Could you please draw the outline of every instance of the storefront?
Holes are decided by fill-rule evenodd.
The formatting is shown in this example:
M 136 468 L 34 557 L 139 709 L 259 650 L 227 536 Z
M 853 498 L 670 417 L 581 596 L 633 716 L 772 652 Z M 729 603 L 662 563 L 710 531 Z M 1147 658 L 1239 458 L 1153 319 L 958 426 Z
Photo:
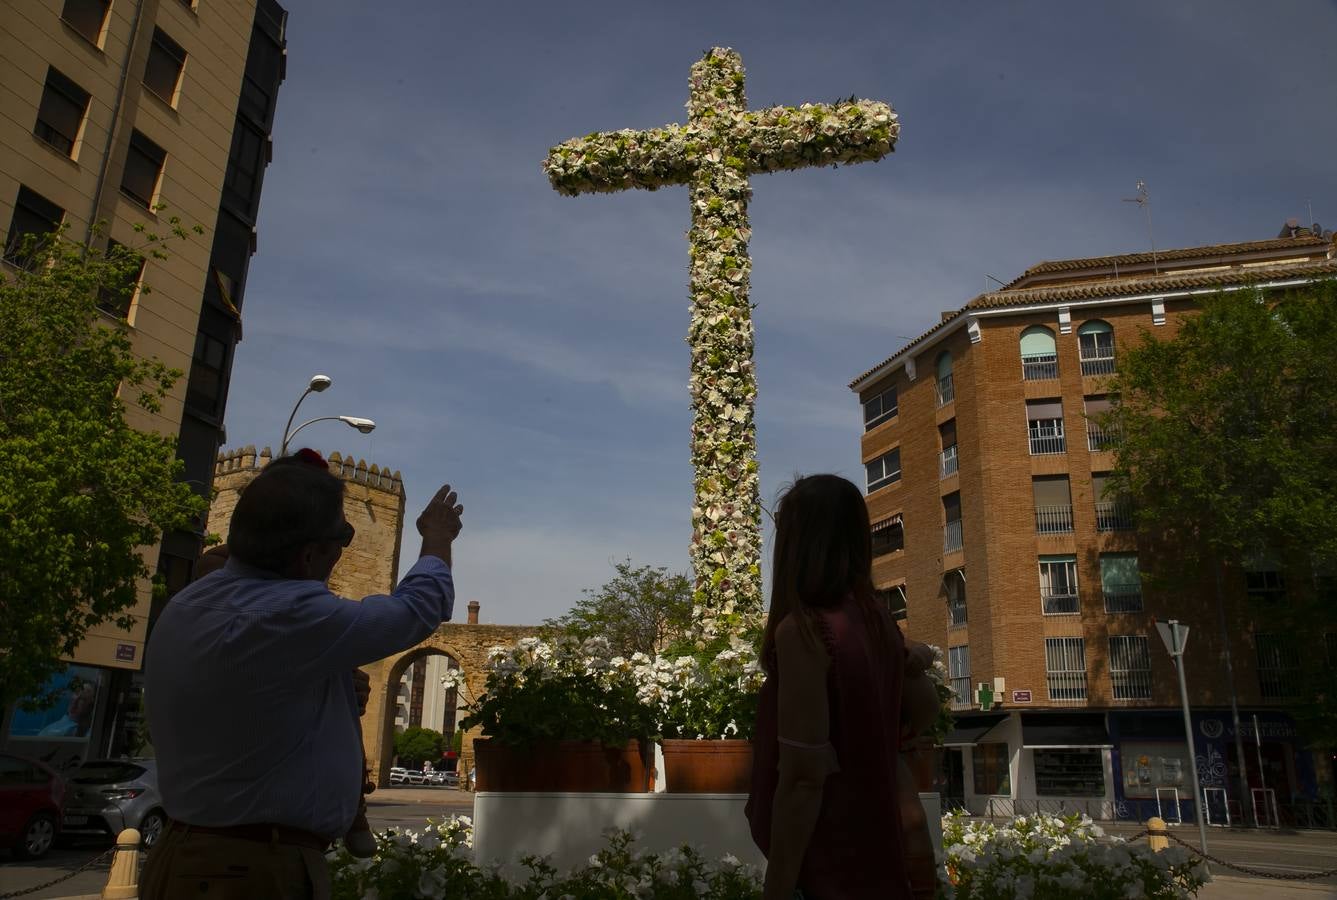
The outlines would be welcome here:
M 68 769 L 86 760 L 133 753 L 143 733 L 139 672 L 98 666 L 72 664 L 51 677 L 38 695 L 44 699 L 29 698 L 5 710 L 0 731 L 0 746 L 15 754 L 42 761 L 59 770 Z

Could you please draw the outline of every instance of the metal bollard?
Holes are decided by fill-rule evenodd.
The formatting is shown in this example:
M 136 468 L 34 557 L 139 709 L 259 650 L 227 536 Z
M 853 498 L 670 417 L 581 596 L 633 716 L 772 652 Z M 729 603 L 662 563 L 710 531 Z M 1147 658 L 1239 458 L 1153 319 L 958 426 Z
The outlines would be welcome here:
M 108 881 L 101 894 L 102 900 L 135 900 L 138 896 L 138 887 L 139 859 L 141 836 L 137 829 L 125 829 L 118 835 L 115 855 L 110 869 Z
M 1152 834 L 1148 836 L 1148 844 L 1151 850 L 1158 853 L 1169 848 L 1169 838 L 1162 834 Z M 1159 817 L 1151 817 L 1147 822 L 1147 827 L 1149 831 L 1161 832 L 1165 831 L 1166 825 L 1163 819 Z

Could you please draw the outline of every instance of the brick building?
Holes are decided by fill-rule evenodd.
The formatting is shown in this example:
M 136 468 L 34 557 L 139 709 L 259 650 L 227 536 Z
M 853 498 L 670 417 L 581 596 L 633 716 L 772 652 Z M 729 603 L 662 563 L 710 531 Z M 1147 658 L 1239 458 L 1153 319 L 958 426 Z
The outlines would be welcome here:
M 0 0 L 0 57 L 5 75 L 0 90 L 0 239 L 6 267 L 23 236 L 66 227 L 69 239 L 105 248 L 109 241 L 135 247 L 137 224 L 164 233 L 169 215 L 205 229 L 204 237 L 172 243 L 168 259 L 146 258 L 139 282 L 153 290 L 136 290 L 125 308 L 105 308 L 108 323 L 122 322 L 137 352 L 185 373 L 156 411 L 129 404 L 125 415 L 132 426 L 178 437 L 185 481 L 206 498 L 220 442 L 234 347 L 241 337 L 241 313 L 279 87 L 286 67 L 286 11 L 274 0 L 237 0 L 227 3 L 167 0 Z M 73 734 L 47 741 L 49 710 L 19 716 L 13 709 L 0 712 L 0 743 L 57 763 L 125 751 L 139 704 L 138 672 L 154 607 L 145 582 L 128 631 L 109 621 L 91 629 L 73 655 L 62 691 L 75 675 L 95 695 L 90 715 Z M 170 592 L 189 581 L 203 532 L 185 531 L 165 535 L 160 545 L 145 550 L 146 563 L 161 574 Z
M 977 297 L 850 384 L 865 409 L 862 449 L 874 536 L 876 584 L 904 606 L 908 635 L 944 648 L 960 715 L 944 752 L 944 793 L 975 811 L 1072 807 L 1143 818 L 1155 804 L 1157 788 L 1178 788 L 1186 801 L 1192 794 L 1176 676 L 1151 620 L 1176 617 L 1192 628 L 1186 669 L 1194 712 L 1195 744 L 1204 786 L 1226 788 L 1235 803 L 1235 737 L 1212 579 L 1191 595 L 1163 596 L 1144 588 L 1140 574 L 1168 563 L 1138 541 L 1126 503 L 1102 491 L 1113 464 L 1112 439 L 1088 418 L 1109 407 L 1108 376 L 1117 370 L 1119 353 L 1147 332 L 1169 337 L 1203 293 L 1240 288 L 1274 289 L 1337 275 L 1337 245 L 1307 229 L 1295 236 L 1237 244 L 1040 263 L 1003 288 Z M 1260 784 L 1257 752 L 1267 784 L 1282 801 L 1332 790 L 1332 760 L 1314 761 L 1280 702 L 1297 691 L 1293 636 L 1270 631 L 1258 598 L 1282 583 L 1268 564 L 1235 562 L 1225 604 L 1250 784 Z M 981 684 L 994 691 L 1000 705 L 983 712 L 978 697 Z M 1262 733 L 1261 748 L 1254 745 L 1254 715 Z

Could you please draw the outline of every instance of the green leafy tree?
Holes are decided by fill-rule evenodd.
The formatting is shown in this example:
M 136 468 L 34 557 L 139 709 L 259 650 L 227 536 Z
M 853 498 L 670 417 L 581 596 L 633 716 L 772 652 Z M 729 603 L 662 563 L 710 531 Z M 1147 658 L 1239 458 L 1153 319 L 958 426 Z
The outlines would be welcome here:
M 27 240 L 6 250 L 14 268 L 0 267 L 0 706 L 37 693 L 91 628 L 109 620 L 128 628 L 133 620 L 127 614 L 151 576 L 143 555 L 168 530 L 191 527 L 206 504 L 177 478 L 182 468 L 176 456 L 176 437 L 136 430 L 126 422 L 127 403 L 155 413 L 181 372 L 134 354 L 128 325 L 99 308 L 126 309 L 144 257 L 165 258 L 168 240 L 190 236 L 174 217 L 169 235 L 162 236 L 140 229 L 142 244 L 133 250 L 119 246 L 108 255 L 73 243 L 59 233 Z
M 686 575 L 667 572 L 667 568 L 646 566 L 633 567 L 630 558 L 614 564 L 616 576 L 598 589 L 586 589 L 584 598 L 560 618 L 544 621 L 545 628 L 581 640 L 597 636 L 607 638 L 614 653 L 628 657 L 637 652 L 653 655 L 668 644 L 688 634 L 692 621 L 692 586 Z
M 442 733 L 428 728 L 412 726 L 397 734 L 394 741 L 395 752 L 399 758 L 400 765 L 411 768 L 420 768 L 424 760 L 434 763 L 440 759 L 446 746 L 446 738 Z
M 1337 574 L 1337 379 L 1337 282 L 1329 281 L 1280 293 L 1228 292 L 1206 298 L 1200 314 L 1188 318 L 1171 340 L 1151 336 L 1121 354 L 1118 374 L 1110 388 L 1121 400 L 1101 421 L 1120 435 L 1110 490 L 1131 497 L 1136 522 L 1161 559 L 1175 561 L 1148 574 L 1153 580 L 1170 586 L 1209 573 L 1218 585 L 1219 602 L 1241 599 L 1240 563 L 1251 558 L 1277 558 L 1287 574 L 1287 604 L 1267 613 L 1280 628 L 1294 631 L 1301 646 L 1320 631 L 1337 629 L 1330 577 Z M 1303 646 L 1309 697 L 1295 710 L 1312 741 L 1337 744 L 1337 680 L 1320 646 Z

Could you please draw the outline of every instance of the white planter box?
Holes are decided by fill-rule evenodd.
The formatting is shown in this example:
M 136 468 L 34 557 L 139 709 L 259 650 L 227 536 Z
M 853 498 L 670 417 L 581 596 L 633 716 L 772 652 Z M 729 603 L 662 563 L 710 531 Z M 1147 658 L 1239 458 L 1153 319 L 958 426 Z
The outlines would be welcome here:
M 638 836 L 636 848 L 659 853 L 688 843 L 700 849 L 709 860 L 731 854 L 744 862 L 764 869 L 765 859 L 752 842 L 744 809 L 747 797 L 741 794 L 595 793 L 520 793 L 478 792 L 474 805 L 474 860 L 481 865 L 499 862 L 506 876 L 521 877 L 528 873 L 518 861 L 524 855 L 551 856 L 551 863 L 561 871 L 584 863 L 607 843 L 603 830 L 614 827 L 627 830 Z M 941 802 L 938 794 L 921 794 L 938 854 L 941 860 Z

